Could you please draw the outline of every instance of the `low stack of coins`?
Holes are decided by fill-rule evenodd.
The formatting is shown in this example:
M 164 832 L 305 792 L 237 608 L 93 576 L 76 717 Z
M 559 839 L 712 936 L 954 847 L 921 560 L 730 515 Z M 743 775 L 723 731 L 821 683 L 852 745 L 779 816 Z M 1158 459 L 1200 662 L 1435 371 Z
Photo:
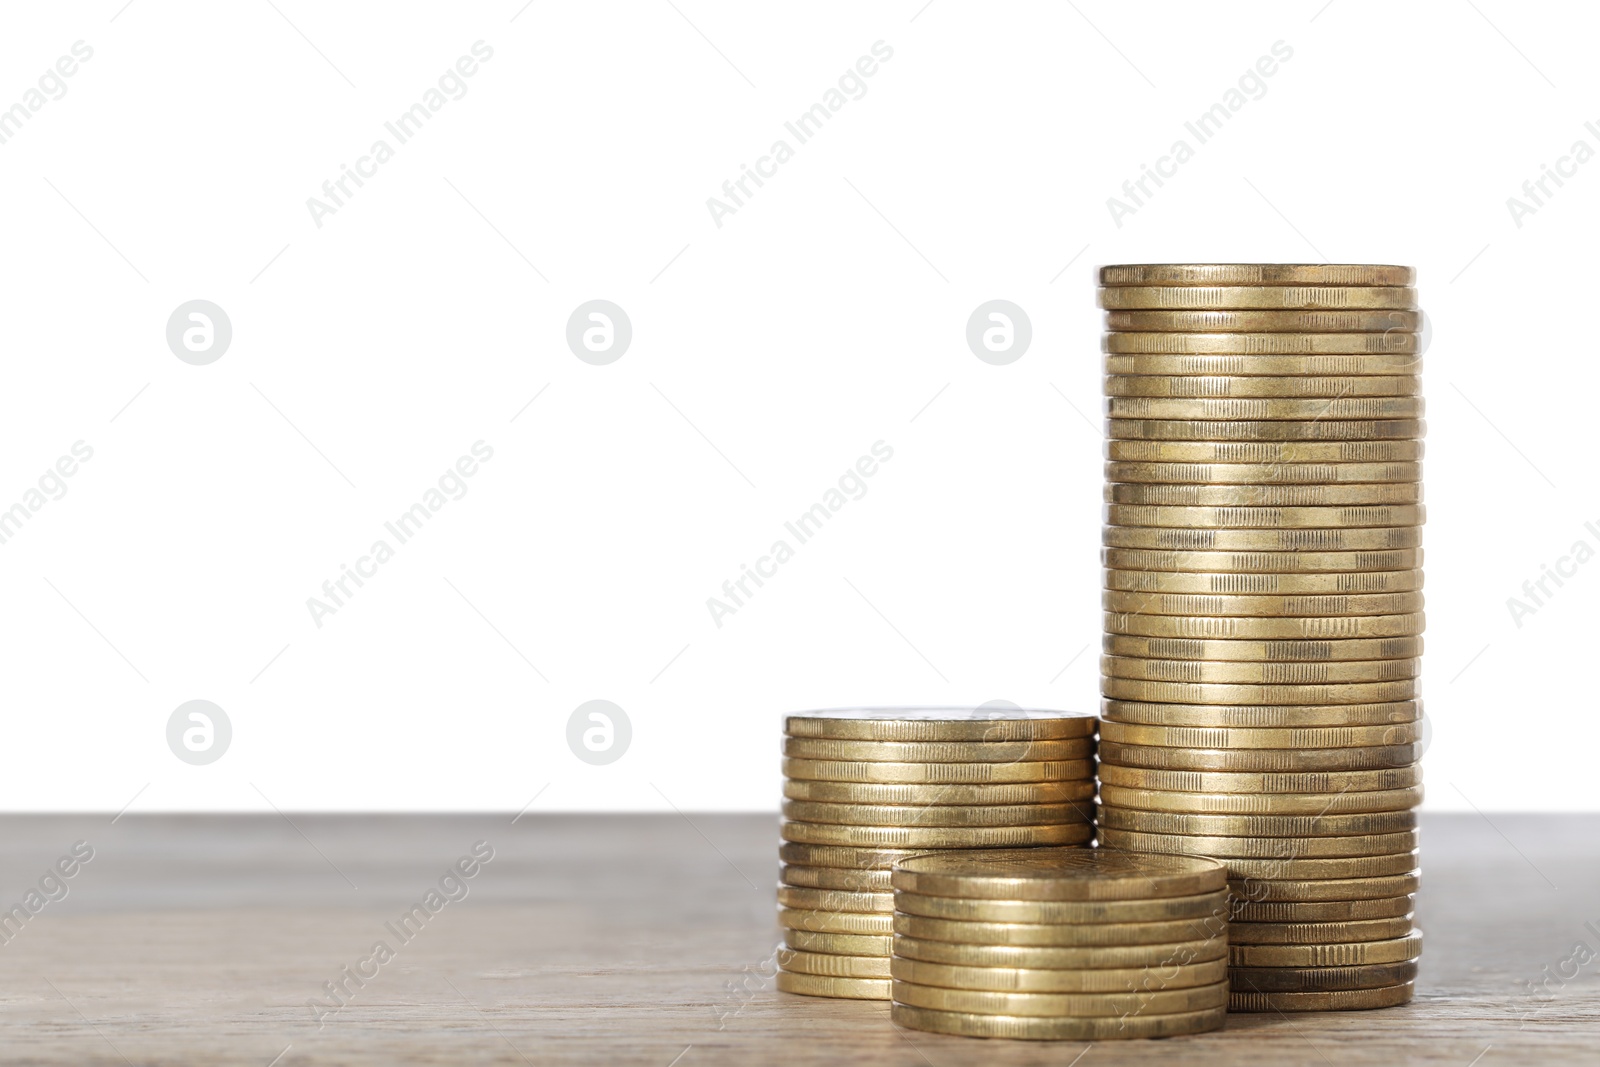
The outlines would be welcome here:
M 929 854 L 900 861 L 893 869 L 894 909 L 892 1020 L 906 1027 L 965 1036 L 1087 1040 L 1168 1036 L 1214 1030 L 1223 1024 L 1227 1006 L 1228 892 L 1226 870 L 1215 861 L 1191 857 L 1139 854 L 1101 848 L 974 851 Z
M 1412 925 L 1417 862 L 1421 716 L 1417 693 L 1422 631 L 1420 322 L 1411 269 L 1390 265 L 1118 265 L 1102 269 L 1108 429 L 1100 842 L 1111 847 L 1214 857 L 1227 865 L 1234 894 L 1230 980 L 1233 1010 L 1320 1010 L 1390 1006 L 1410 1000 L 1422 936 Z
M 786 723 L 779 915 L 786 942 L 779 954 L 778 989 L 808 995 L 888 1000 L 890 993 L 889 964 L 893 903 L 889 871 L 897 860 L 937 849 L 1086 845 L 1092 840 L 1094 716 L 1050 711 L 933 708 L 824 711 L 788 716 Z

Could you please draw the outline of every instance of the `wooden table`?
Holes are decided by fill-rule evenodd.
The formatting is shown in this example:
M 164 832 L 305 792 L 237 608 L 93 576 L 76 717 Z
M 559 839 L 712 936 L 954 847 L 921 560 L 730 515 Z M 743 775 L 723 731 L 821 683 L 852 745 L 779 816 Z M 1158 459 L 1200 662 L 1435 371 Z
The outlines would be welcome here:
M 94 852 L 68 879 L 47 879 L 38 914 L 0 926 L 3 1064 L 277 1064 L 681 1064 L 863 1063 L 916 1065 L 1071 1064 L 1085 1045 L 983 1041 L 896 1030 L 884 1004 L 787 996 L 773 991 L 775 815 L 371 816 L 128 816 L 0 816 L 0 903 L 18 902 L 81 840 Z M 1416 1003 L 1384 1012 L 1233 1016 L 1222 1032 L 1163 1041 L 1100 1042 L 1084 1060 L 1086 1067 L 1112 1063 L 1269 1065 L 1600 1064 L 1600 958 L 1565 967 L 1579 941 L 1600 953 L 1600 816 L 1429 815 L 1425 818 L 1420 921 L 1428 936 Z M 463 856 L 474 877 L 446 881 L 437 911 L 411 920 L 418 932 L 402 942 L 396 923 Z M 494 858 L 475 868 L 469 857 L 475 842 L 487 841 Z M 339 979 L 351 993 L 341 1010 L 323 986 Z M 372 956 L 379 939 L 394 949 L 387 961 Z M 328 1003 L 320 1027 L 308 1000 Z

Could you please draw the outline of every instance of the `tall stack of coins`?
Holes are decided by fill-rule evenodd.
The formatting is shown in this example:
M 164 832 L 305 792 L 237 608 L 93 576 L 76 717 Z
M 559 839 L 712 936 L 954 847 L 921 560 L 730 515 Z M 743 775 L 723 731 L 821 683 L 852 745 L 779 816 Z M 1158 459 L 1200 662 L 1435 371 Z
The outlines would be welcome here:
M 1111 847 L 1214 857 L 1227 865 L 1234 895 L 1230 978 L 1233 1010 L 1311 1010 L 1382 1007 L 1410 1000 L 1421 936 L 1411 925 L 1417 863 L 1421 715 L 1417 694 L 1422 632 L 1420 323 L 1411 269 L 1390 265 L 1116 265 L 1101 270 L 1101 304 L 1106 310 L 1107 457 L 1100 842 Z
M 1202 858 L 1139 854 L 1100 848 L 976 851 L 929 854 L 897 862 L 893 870 L 894 910 L 892 1021 L 911 1028 L 970 1036 L 1087 1040 L 1195 1034 L 1222 1026 L 1227 1006 L 1228 890 L 1223 865 Z
M 808 995 L 888 1000 L 890 993 L 889 959 L 893 904 L 889 871 L 895 862 L 930 850 L 1085 845 L 1092 840 L 1094 716 L 1050 711 L 933 708 L 824 711 L 788 716 L 786 723 L 779 913 L 786 944 L 779 954 L 778 989 Z

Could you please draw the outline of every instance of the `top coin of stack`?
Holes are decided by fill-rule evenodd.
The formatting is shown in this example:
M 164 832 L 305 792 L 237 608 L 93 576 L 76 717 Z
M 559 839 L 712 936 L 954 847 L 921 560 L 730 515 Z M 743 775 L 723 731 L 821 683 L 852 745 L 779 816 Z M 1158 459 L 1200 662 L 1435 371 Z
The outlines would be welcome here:
M 1410 1000 L 1421 934 L 1413 930 L 1421 728 L 1417 686 L 1423 640 L 1420 327 L 1411 268 L 1373 265 L 1199 264 L 1112 266 L 1101 270 L 1107 419 L 1103 696 L 1099 841 L 1114 848 L 1210 856 L 1226 864 L 1234 894 L 1230 979 L 1234 1011 L 1383 1007 Z
M 779 955 L 778 989 L 793 993 L 888 1000 L 890 992 L 889 962 L 893 904 L 889 872 L 896 860 L 934 850 L 1086 844 L 1092 839 L 1094 716 L 1061 712 L 973 708 L 855 709 L 794 714 L 786 719 L 779 915 L 787 943 Z

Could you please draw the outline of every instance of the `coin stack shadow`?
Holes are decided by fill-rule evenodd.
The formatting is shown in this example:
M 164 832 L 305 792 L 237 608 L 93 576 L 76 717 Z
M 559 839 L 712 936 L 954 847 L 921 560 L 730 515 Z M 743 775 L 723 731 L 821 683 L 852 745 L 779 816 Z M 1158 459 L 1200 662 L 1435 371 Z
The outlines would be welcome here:
M 1099 848 L 949 852 L 915 857 L 894 865 L 893 1022 L 913 1028 L 968 1036 L 1082 1040 L 1170 1036 L 1214 1030 L 1223 1024 L 1228 1002 L 1228 875 L 1221 863 L 1197 857 L 1142 854 Z
M 785 774 L 778 914 L 786 941 L 778 956 L 777 989 L 807 995 L 888 1000 L 890 995 L 889 964 L 893 903 L 889 871 L 897 860 L 939 849 L 1086 845 L 1092 840 L 1094 716 L 1068 713 L 979 709 L 854 709 L 787 716 L 783 768 Z
M 1411 917 L 1418 881 L 1416 807 L 1420 800 L 1421 709 L 1417 694 L 1422 632 L 1420 324 L 1410 267 L 1350 265 L 1150 265 L 1107 266 L 1101 272 L 1108 421 L 1099 840 L 1114 848 L 1209 856 L 1227 864 L 1233 895 L 1230 1009 L 1244 1012 L 1388 1007 L 1410 1001 L 1422 942 Z

